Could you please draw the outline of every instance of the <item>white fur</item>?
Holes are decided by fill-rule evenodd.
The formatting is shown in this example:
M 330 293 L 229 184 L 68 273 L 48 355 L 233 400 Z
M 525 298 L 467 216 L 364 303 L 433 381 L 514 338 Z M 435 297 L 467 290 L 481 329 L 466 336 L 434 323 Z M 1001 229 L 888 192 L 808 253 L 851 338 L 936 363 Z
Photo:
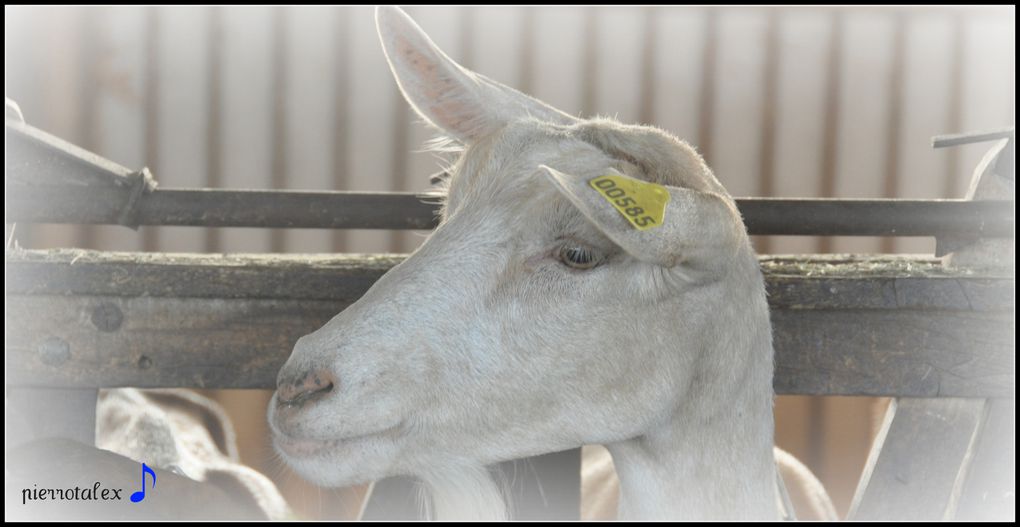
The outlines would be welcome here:
M 802 520 L 835 521 L 840 520 L 833 503 L 825 488 L 808 467 L 791 454 L 776 447 L 775 458 L 781 475 L 788 489 L 793 506 L 797 513 L 797 518 Z
M 793 511 L 786 511 L 787 503 L 780 503 L 786 514 L 799 520 L 818 521 L 835 521 L 839 519 L 832 502 L 824 487 L 811 471 L 791 454 L 777 447 L 773 450 L 777 467 L 788 492 Z M 613 520 L 617 518 L 619 495 L 619 480 L 616 475 L 612 459 L 608 451 L 600 446 L 585 446 L 582 455 L 582 473 L 581 520 Z
M 426 489 L 431 493 L 423 500 L 426 516 L 451 521 L 503 521 L 507 519 L 507 507 L 500 489 L 487 470 L 475 463 L 460 464 L 453 462 L 432 468 L 424 473 Z
M 321 485 L 346 485 L 401 474 L 417 475 L 432 486 L 438 517 L 477 517 L 479 503 L 488 501 L 489 518 L 502 518 L 504 507 L 482 467 L 501 461 L 592 444 L 605 444 L 612 453 L 621 481 L 621 517 L 639 519 L 776 519 L 772 394 L 773 349 L 763 279 L 734 202 L 692 147 L 662 130 L 601 119 L 578 119 L 465 69 L 446 57 L 400 9 L 390 7 L 377 10 L 377 23 L 385 53 L 404 96 L 424 118 L 464 146 L 451 171 L 441 224 L 412 256 L 381 278 L 362 298 L 317 331 L 300 339 L 278 378 L 279 385 L 298 385 L 307 372 L 319 371 L 335 377 L 334 388 L 310 403 L 294 406 L 271 403 L 268 416 L 278 450 L 294 469 Z M 672 196 L 661 227 L 637 232 L 587 186 L 588 179 L 608 172 L 664 185 Z M 562 247 L 582 245 L 600 256 L 602 264 L 586 271 L 570 268 L 558 258 Z

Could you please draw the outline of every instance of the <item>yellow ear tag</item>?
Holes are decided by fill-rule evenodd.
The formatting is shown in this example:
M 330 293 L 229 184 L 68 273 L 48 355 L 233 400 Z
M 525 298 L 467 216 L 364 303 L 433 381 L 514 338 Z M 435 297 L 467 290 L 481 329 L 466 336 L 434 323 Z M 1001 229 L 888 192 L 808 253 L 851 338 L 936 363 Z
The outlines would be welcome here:
M 597 191 L 612 205 L 637 229 L 642 231 L 654 228 L 663 224 L 666 205 L 669 201 L 670 195 L 665 186 L 615 175 L 605 175 L 594 178 L 589 181 L 590 186 Z

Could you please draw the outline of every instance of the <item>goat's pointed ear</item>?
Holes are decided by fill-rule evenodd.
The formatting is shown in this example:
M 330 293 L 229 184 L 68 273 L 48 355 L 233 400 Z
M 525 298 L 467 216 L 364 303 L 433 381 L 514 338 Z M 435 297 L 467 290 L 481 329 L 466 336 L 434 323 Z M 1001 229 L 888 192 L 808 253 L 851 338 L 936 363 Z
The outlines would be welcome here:
M 574 122 L 574 118 L 535 99 L 460 66 L 439 49 L 416 23 L 400 8 L 392 6 L 381 6 L 376 9 L 377 28 L 387 60 L 403 95 L 415 110 L 426 120 L 461 142 L 469 143 L 503 126 L 509 121 L 529 116 L 550 122 L 565 123 Z
M 686 268 L 686 277 L 699 280 L 727 267 L 741 241 L 746 239 L 744 227 L 732 200 L 718 194 L 677 187 L 660 185 L 629 177 L 612 168 L 585 177 L 563 173 L 542 164 L 541 169 L 558 190 L 602 232 L 630 255 L 642 261 L 669 268 L 680 266 Z

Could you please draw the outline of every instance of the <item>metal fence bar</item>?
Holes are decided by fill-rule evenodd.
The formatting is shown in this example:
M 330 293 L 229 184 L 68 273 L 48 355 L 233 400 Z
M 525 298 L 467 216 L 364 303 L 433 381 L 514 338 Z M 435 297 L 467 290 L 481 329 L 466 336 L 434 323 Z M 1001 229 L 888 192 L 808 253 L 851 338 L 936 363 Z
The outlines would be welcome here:
M 458 51 L 460 64 L 466 68 L 473 70 L 477 68 L 474 43 L 475 41 L 475 32 L 478 6 L 461 6 L 458 11 L 459 16 L 458 41 Z
M 589 7 L 583 11 L 583 28 L 581 36 L 582 42 L 582 80 L 581 85 L 580 114 L 585 118 L 593 117 L 597 111 L 599 67 L 598 52 L 598 42 L 601 37 L 599 33 L 599 20 L 600 10 L 596 7 Z
M 273 188 L 287 188 L 287 168 L 288 164 L 286 140 L 288 133 L 286 111 L 286 102 L 288 95 L 288 75 L 286 65 L 290 44 L 288 32 L 289 17 L 288 10 L 283 7 L 274 7 L 271 25 L 271 36 L 272 46 L 271 69 L 273 77 L 271 90 L 272 98 L 272 127 L 271 184 Z M 284 232 L 274 230 L 270 235 L 270 251 L 275 252 L 283 252 L 285 245 Z
M 936 136 L 932 138 L 932 144 L 933 148 L 942 148 L 993 141 L 1001 139 L 1014 137 L 1015 133 L 1014 127 L 1009 127 L 998 130 L 993 130 L 985 132 L 972 132 L 955 134 L 951 134 Z
M 350 163 L 348 148 L 348 139 L 351 131 L 348 116 L 351 104 L 351 85 L 350 81 L 352 28 L 351 17 L 346 7 L 334 7 L 334 70 L 333 148 L 332 157 L 333 182 L 334 188 L 349 188 L 348 174 Z M 346 249 L 347 235 L 344 231 L 337 230 L 332 233 L 332 249 L 340 253 Z
M 519 58 L 519 77 L 518 82 L 519 90 L 523 93 L 532 93 L 534 88 L 535 64 L 536 8 L 532 6 L 523 6 L 522 11 Z
M 776 139 L 778 132 L 777 110 L 779 91 L 780 49 L 780 19 L 777 11 L 770 11 L 767 17 L 764 38 L 765 54 L 762 83 L 763 95 L 761 125 L 761 133 L 758 155 L 759 159 L 758 190 L 759 195 L 768 197 L 775 196 Z M 760 253 L 771 253 L 771 239 L 763 238 L 756 247 Z
M 161 24 L 159 23 L 160 7 L 154 6 L 145 7 L 145 61 L 143 107 L 144 117 L 144 145 L 143 158 L 155 171 L 160 167 L 159 155 L 160 133 L 159 122 L 159 108 L 161 93 L 161 79 L 162 67 L 159 48 Z M 159 231 L 155 229 L 147 229 L 142 232 L 142 249 L 147 252 L 156 252 L 160 246 Z
M 948 116 L 945 130 L 963 130 L 963 99 L 965 39 L 965 17 L 954 17 L 952 24 L 951 48 L 949 61 L 950 69 L 947 81 L 949 85 L 949 95 L 947 103 Z M 945 171 L 940 196 L 945 197 L 955 197 L 957 187 L 956 183 L 962 171 L 960 149 L 951 148 L 945 154 Z
M 412 149 L 411 137 L 413 121 L 417 116 L 410 110 L 409 105 L 405 100 L 401 90 L 391 90 L 390 95 L 392 102 L 393 111 L 391 115 L 391 141 L 389 145 L 390 153 L 390 188 L 397 190 L 402 190 L 410 187 L 409 162 L 406 152 Z M 401 252 L 401 233 L 389 233 L 388 250 L 392 252 Z M 413 9 L 409 9 L 408 14 L 413 17 L 417 15 Z
M 1014 232 L 1013 201 L 1007 201 L 925 200 L 885 199 L 871 200 L 808 198 L 793 199 L 783 198 L 737 198 L 736 202 L 750 234 L 848 236 L 931 236 L 936 232 L 955 232 L 984 237 L 1012 237 Z
M 883 195 L 889 197 L 898 196 L 901 178 L 900 171 L 902 143 L 901 136 L 904 119 L 904 111 L 906 56 L 907 22 L 905 14 L 899 13 L 893 16 L 894 30 L 892 48 L 892 62 L 888 79 L 889 103 L 886 113 L 886 130 L 887 136 L 883 172 Z M 888 238 L 881 240 L 881 252 L 887 253 L 894 252 L 895 240 Z
M 223 65 L 224 61 L 223 8 L 219 6 L 211 6 L 208 13 L 207 74 L 206 95 L 207 99 L 206 120 L 206 187 L 215 188 L 223 187 L 223 121 L 222 117 L 223 107 Z M 214 229 L 207 229 L 204 233 L 204 247 L 206 252 L 219 252 L 221 248 L 221 232 Z
M 101 98 L 102 74 L 96 61 L 87 59 L 80 62 L 79 69 L 81 91 L 77 103 L 80 112 L 75 124 L 75 135 L 80 138 L 84 147 L 94 150 L 101 149 L 99 134 L 99 102 Z M 100 55 L 106 34 L 103 30 L 103 18 L 108 8 L 83 8 L 78 13 L 82 30 L 78 37 L 79 52 L 81 57 L 92 57 Z M 75 239 L 80 240 L 83 245 L 91 247 L 96 245 L 97 236 L 94 228 L 79 225 L 76 229 Z
M 640 90 L 638 119 L 641 124 L 652 125 L 656 124 L 656 110 L 655 106 L 656 94 L 656 67 L 659 51 L 658 45 L 659 27 L 658 19 L 660 12 L 656 6 L 642 7 L 642 37 Z
M 432 229 L 438 224 L 439 203 L 415 193 L 198 189 L 157 189 L 137 201 L 137 225 L 217 227 L 360 229 Z M 1012 237 L 1014 233 L 1013 201 L 917 200 L 885 199 L 881 200 L 750 198 L 736 198 L 750 235 L 939 236 L 953 235 L 984 237 Z M 125 199 L 121 193 L 105 189 L 61 188 L 11 185 L 6 223 L 117 224 Z
M 825 109 L 823 119 L 822 155 L 820 162 L 820 195 L 826 197 L 836 195 L 836 179 L 841 111 L 841 97 L 842 69 L 845 58 L 844 44 L 845 18 L 841 11 L 832 11 L 830 15 L 830 25 L 828 47 L 828 57 L 826 61 L 825 100 Z M 833 240 L 826 237 L 818 240 L 818 252 L 825 253 L 832 252 Z
M 89 224 L 119 224 L 125 217 L 137 222 L 132 225 L 286 228 L 431 229 L 437 224 L 438 203 L 413 193 L 192 189 L 155 189 L 139 195 L 127 169 L 22 123 L 7 123 L 8 196 L 5 222 Z M 870 200 L 739 198 L 737 204 L 751 235 L 943 236 L 1012 237 L 1015 231 L 1012 201 L 925 200 Z
M 714 130 L 714 112 L 716 89 L 716 75 L 718 55 L 719 12 L 717 8 L 710 8 L 705 14 L 702 44 L 699 95 L 698 130 L 696 147 L 707 163 L 712 166 L 712 138 Z

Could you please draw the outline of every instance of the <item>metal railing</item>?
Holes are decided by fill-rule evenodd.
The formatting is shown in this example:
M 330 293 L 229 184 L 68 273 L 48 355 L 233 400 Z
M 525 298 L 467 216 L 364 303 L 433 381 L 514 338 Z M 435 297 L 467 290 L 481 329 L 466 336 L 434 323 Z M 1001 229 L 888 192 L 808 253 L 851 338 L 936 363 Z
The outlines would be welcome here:
M 159 189 L 144 170 L 136 173 L 23 123 L 9 122 L 6 128 L 9 154 L 6 222 L 101 224 L 226 227 L 364 229 L 431 229 L 437 224 L 439 207 L 436 198 L 412 193 L 383 192 L 187 189 Z M 932 236 L 1012 237 L 1015 231 L 1012 201 L 874 199 L 739 198 L 735 199 L 750 235 Z

